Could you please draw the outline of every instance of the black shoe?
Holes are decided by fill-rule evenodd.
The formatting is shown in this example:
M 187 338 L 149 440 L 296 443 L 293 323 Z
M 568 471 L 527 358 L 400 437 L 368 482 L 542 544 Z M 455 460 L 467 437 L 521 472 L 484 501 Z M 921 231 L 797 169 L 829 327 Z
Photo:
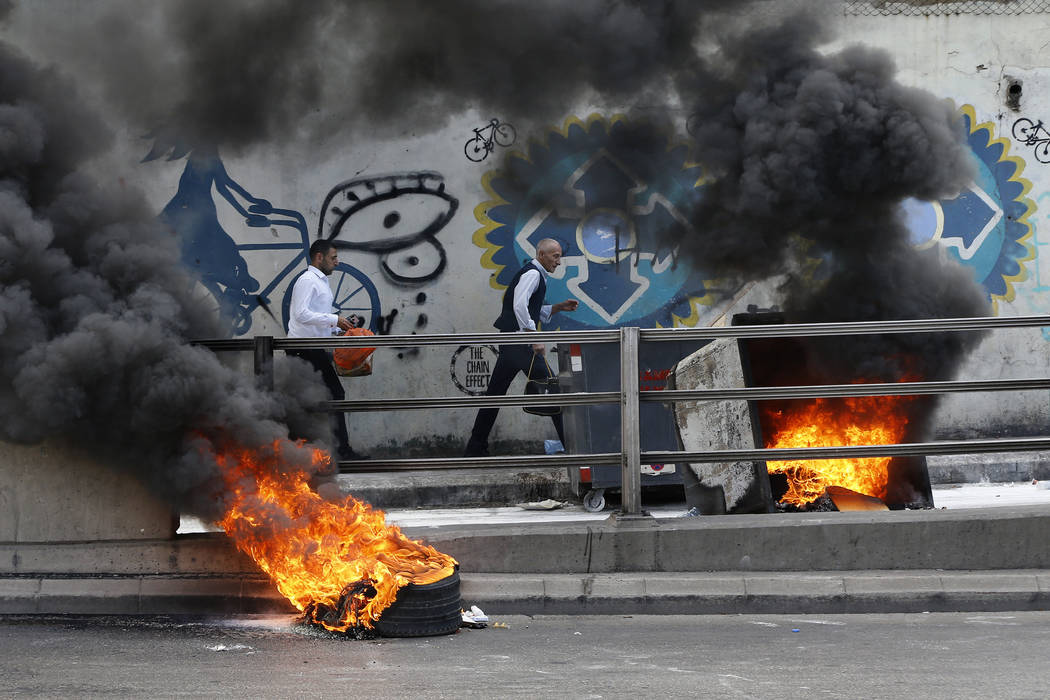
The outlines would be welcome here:
M 490 456 L 487 446 L 481 446 L 469 443 L 463 456 L 467 458 L 476 457 L 486 457 Z

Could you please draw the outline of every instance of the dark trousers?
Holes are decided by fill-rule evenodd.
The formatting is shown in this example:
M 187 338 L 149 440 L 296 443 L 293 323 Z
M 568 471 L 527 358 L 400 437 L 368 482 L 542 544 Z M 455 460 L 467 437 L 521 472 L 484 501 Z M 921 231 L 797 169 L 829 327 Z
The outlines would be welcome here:
M 317 348 L 315 349 L 288 350 L 286 354 L 303 359 L 310 363 L 317 371 L 321 372 L 324 382 L 333 400 L 345 400 L 345 391 L 335 369 L 329 352 L 323 349 Z M 333 432 L 340 452 L 349 452 L 350 448 L 344 413 L 336 412 L 331 414 L 333 425 Z
M 489 380 L 486 395 L 505 395 L 511 384 L 520 371 L 531 379 L 543 381 L 550 377 L 552 373 L 544 357 L 534 353 L 530 345 L 500 345 L 498 358 Z M 488 437 L 498 414 L 499 408 L 483 408 L 478 411 L 467 448 L 468 455 L 479 453 L 487 448 Z M 560 440 L 564 443 L 562 415 L 558 414 L 551 417 Z

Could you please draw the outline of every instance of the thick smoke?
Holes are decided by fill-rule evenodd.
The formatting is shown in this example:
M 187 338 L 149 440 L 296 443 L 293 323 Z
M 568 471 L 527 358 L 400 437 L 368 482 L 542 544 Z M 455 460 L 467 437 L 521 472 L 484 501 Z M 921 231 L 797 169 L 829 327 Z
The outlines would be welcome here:
M 310 417 L 305 405 L 326 398 L 299 361 L 283 363 L 281 393 L 258 391 L 251 376 L 224 366 L 212 352 L 186 343 L 189 338 L 218 336 L 216 321 L 192 294 L 193 282 L 178 263 L 178 249 L 172 233 L 163 229 L 141 195 L 122 186 L 108 189 L 79 171 L 111 141 L 106 127 L 77 101 L 75 87 L 49 70 L 41 70 L 0 44 L 0 439 L 15 442 L 63 441 L 91 451 L 107 463 L 136 474 L 155 491 L 184 509 L 214 516 L 219 505 L 219 474 L 212 452 L 226 444 L 266 446 L 288 436 L 289 426 L 305 437 L 323 435 L 325 421 Z M 309 454 L 287 446 L 287 461 L 292 467 L 308 464 Z
M 298 138 L 344 140 L 429 132 L 473 108 L 511 121 L 520 128 L 561 119 L 577 105 L 603 103 L 618 109 L 666 105 L 676 76 L 696 61 L 695 41 L 703 29 L 707 12 L 745 4 L 729 0 L 579 0 L 486 0 L 310 0 L 264 0 L 155 2 L 108 0 L 95 3 L 72 24 L 37 6 L 22 25 L 33 43 L 92 76 L 122 116 L 149 133 L 164 125 L 191 144 L 220 144 L 227 152 L 263 143 L 269 147 Z M 106 36 L 103 46 L 93 39 Z
M 188 146 L 217 145 L 227 151 L 263 145 L 270 148 L 302 138 L 333 143 L 431 131 L 470 111 L 506 118 L 528 134 L 528 125 L 557 122 L 582 105 L 642 113 L 657 122 L 688 111 L 698 158 L 712 176 L 694 218 L 697 237 L 676 243 L 714 274 L 752 280 L 807 268 L 796 259 L 800 244 L 825 263 L 819 273 L 830 280 L 822 289 L 789 276 L 785 305 L 799 320 L 882 319 L 985 314 L 989 310 L 978 289 L 946 261 L 913 250 L 897 213 L 903 198 L 933 199 L 954 194 L 973 176 L 958 122 L 947 102 L 898 83 L 887 52 L 858 46 L 827 54 L 819 49 L 834 37 L 831 22 L 841 11 L 837 2 L 732 2 L 728 0 L 539 0 L 527 3 L 514 0 L 355 0 L 267 0 L 156 2 L 112 0 L 95 4 L 75 23 L 52 21 L 39 7 L 23 25 L 40 29 L 31 38 L 91 74 L 120 116 L 145 131 Z M 845 270 L 869 282 L 855 304 L 825 302 Z M 943 271 L 944 279 L 922 289 L 893 266 L 912 264 L 914 257 L 933 257 L 923 267 Z M 104 48 L 62 33 L 107 37 Z
M 785 273 L 783 306 L 790 321 L 809 322 L 884 320 L 985 316 L 991 311 L 986 296 L 963 267 L 943 257 L 939 248 L 916 251 L 902 218 L 901 201 L 908 197 L 930 200 L 955 195 L 975 177 L 960 123 L 950 103 L 896 82 L 893 62 L 885 51 L 856 46 L 825 55 L 814 48 L 828 34 L 815 14 L 799 12 L 765 28 L 741 27 L 722 33 L 712 59 L 698 71 L 694 119 L 703 126 L 695 132 L 699 157 L 712 176 L 693 219 L 699 235 L 681 243 L 711 269 L 752 280 Z M 809 359 L 811 375 L 818 380 L 948 378 L 960 358 L 977 339 L 976 334 L 908 335 L 843 337 L 811 344 L 817 355 Z
M 665 125 L 690 112 L 698 158 L 710 175 L 693 219 L 696 236 L 674 242 L 715 275 L 753 280 L 784 276 L 784 307 L 793 321 L 831 321 L 984 315 L 989 310 L 983 294 L 962 269 L 930 252 L 915 252 L 897 211 L 903 197 L 935 198 L 955 193 L 972 175 L 952 108 L 931 95 L 898 84 L 887 53 L 862 47 L 823 53 L 837 5 L 699 0 L 488 0 L 311 0 L 43 3 L 10 6 L 0 0 L 0 18 L 19 26 L 20 40 L 77 75 L 111 119 L 194 148 L 271 148 L 300 139 L 331 142 L 427 133 L 462 115 L 500 116 L 527 134 L 529 125 L 556 122 L 583 106 L 641 113 Z M 176 246 L 138 196 L 122 187 L 107 191 L 80 173 L 81 165 L 107 148 L 107 128 L 78 104 L 70 85 L 4 50 L 0 52 L 0 438 L 22 442 L 60 437 L 85 445 L 143 475 L 161 491 L 183 498 L 208 491 L 217 476 L 211 446 L 226 439 L 257 446 L 294 432 L 317 437 L 328 423 L 307 418 L 302 405 L 324 397 L 321 385 L 289 374 L 284 392 L 266 393 L 185 339 L 216 334 L 187 292 L 192 283 L 178 270 Z M 811 362 L 835 375 L 944 377 L 971 342 L 950 334 L 946 338 L 897 336 L 841 341 Z

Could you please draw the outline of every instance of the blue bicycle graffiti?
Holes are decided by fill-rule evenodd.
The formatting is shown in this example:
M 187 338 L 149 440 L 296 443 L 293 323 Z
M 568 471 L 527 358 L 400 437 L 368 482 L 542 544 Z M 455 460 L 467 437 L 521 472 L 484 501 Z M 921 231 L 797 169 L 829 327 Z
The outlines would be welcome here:
M 205 150 L 190 151 L 175 194 L 158 217 L 180 235 L 182 262 L 195 273 L 201 285 L 216 301 L 222 318 L 228 322 L 228 330 L 233 335 L 243 335 L 251 329 L 253 312 L 261 308 L 286 328 L 293 280 L 306 269 L 310 239 L 305 219 L 299 211 L 275 207 L 267 200 L 253 195 L 231 178 L 217 152 Z M 362 271 L 342 261 L 333 273 L 334 295 L 333 310 L 341 314 L 355 314 L 363 319 L 363 325 L 374 331 L 382 312 L 378 291 L 373 283 Z M 276 241 L 239 243 L 220 224 L 215 195 L 228 202 L 250 228 L 272 231 L 277 227 L 289 228 L 300 234 L 297 242 Z M 249 251 L 287 252 L 290 256 L 281 269 L 264 285 L 252 276 L 242 253 Z M 274 315 L 270 295 L 283 284 L 287 285 L 281 305 L 281 320 Z M 159 157 L 154 151 L 143 162 Z M 172 154 L 171 160 L 183 154 Z

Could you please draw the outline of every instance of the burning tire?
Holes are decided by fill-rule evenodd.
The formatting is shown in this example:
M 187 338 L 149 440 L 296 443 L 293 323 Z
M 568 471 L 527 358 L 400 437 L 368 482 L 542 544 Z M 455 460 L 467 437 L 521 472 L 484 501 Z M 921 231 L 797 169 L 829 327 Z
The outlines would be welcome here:
M 387 637 L 415 637 L 451 634 L 457 631 L 461 624 L 460 576 L 457 569 L 449 576 L 439 581 L 426 585 L 409 584 L 398 591 L 396 601 L 382 613 L 375 626 L 380 635 Z

